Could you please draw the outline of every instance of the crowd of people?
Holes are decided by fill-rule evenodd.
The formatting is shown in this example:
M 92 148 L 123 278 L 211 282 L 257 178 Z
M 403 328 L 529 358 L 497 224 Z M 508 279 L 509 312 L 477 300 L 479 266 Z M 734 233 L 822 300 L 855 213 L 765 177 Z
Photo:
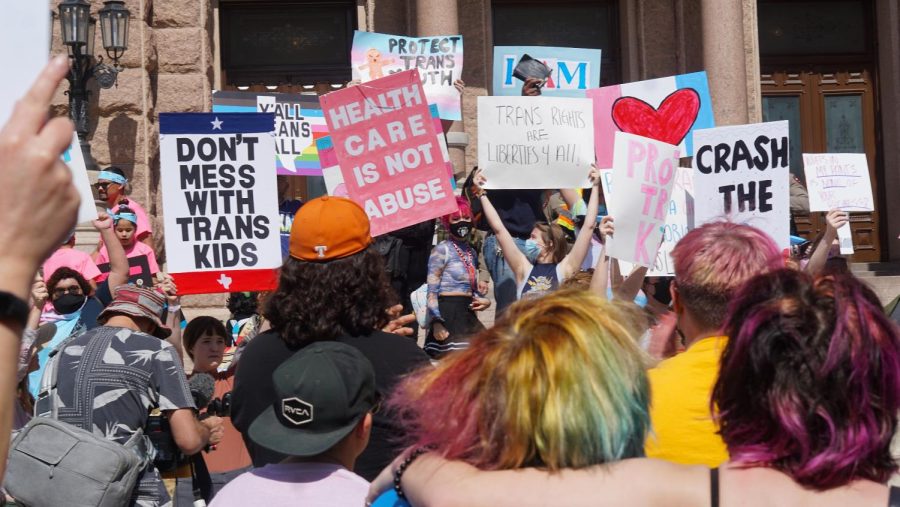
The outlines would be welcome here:
M 74 249 L 74 216 L 80 199 L 59 156 L 72 139 L 70 121 L 46 118 L 50 99 L 68 67 L 64 57 L 49 64 L 0 132 L 0 187 L 19 189 L 0 210 L 0 307 L 0 472 L 7 501 L 28 505 L 80 505 L 88 487 L 107 505 L 364 505 L 464 506 L 545 505 L 900 505 L 900 491 L 888 485 L 899 469 L 891 450 L 900 409 L 900 329 L 835 251 L 836 230 L 848 221 L 844 212 L 827 213 L 827 231 L 807 249 L 781 252 L 764 231 L 721 220 L 689 231 L 672 251 L 675 275 L 671 279 L 647 277 L 645 267 L 623 275 L 603 245 L 615 232 L 615 218 L 606 214 L 597 169 L 590 169 L 591 188 L 581 191 L 485 190 L 486 177 L 474 169 L 451 215 L 435 221 L 373 239 L 366 211 L 350 199 L 324 196 L 302 204 L 288 197 L 280 180 L 284 261 L 272 293 L 231 293 L 228 321 L 183 313 L 176 283 L 157 266 L 151 224 L 142 206 L 128 195 L 128 177 L 115 166 L 102 171 L 96 189 L 106 208 L 92 224 L 102 239 L 92 255 Z M 116 474 L 93 457 L 91 435 L 127 450 L 133 462 Z M 412 309 L 423 294 L 422 347 Z M 478 314 L 495 304 L 496 321 L 487 327 Z M 535 95 L 535 82 L 528 81 L 522 95 Z M 33 207 L 34 198 L 54 206 Z

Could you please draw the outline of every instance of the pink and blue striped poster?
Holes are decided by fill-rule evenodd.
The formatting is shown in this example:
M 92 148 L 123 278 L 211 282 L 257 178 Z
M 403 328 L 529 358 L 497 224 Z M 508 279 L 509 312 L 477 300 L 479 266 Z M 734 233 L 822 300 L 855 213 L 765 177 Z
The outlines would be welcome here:
M 327 135 L 328 131 L 317 96 L 300 94 L 215 91 L 213 95 L 213 113 L 275 113 L 276 154 L 276 169 L 278 175 L 299 176 L 322 176 L 322 167 L 315 141 Z
M 593 99 L 595 130 L 595 148 L 598 167 L 607 168 L 612 167 L 615 132 L 626 132 L 678 146 L 681 156 L 694 156 L 693 130 L 715 127 L 714 117 L 706 72 L 692 73 L 587 90 L 587 97 Z

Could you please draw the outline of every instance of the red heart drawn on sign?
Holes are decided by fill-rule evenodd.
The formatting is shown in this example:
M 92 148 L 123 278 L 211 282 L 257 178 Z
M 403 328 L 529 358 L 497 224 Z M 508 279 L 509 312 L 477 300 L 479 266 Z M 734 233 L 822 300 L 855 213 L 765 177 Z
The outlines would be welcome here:
M 633 97 L 621 97 L 614 102 L 612 109 L 612 117 L 616 125 L 621 131 L 653 139 L 675 145 L 679 145 L 690 130 L 696 119 L 700 108 L 700 96 L 694 89 L 684 88 L 675 91 L 666 97 L 657 110 L 643 100 Z

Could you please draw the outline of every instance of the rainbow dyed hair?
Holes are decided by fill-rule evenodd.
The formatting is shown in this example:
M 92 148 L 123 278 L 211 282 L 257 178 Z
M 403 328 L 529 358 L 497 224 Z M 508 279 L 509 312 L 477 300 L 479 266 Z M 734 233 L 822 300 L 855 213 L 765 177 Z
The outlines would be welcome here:
M 860 478 L 884 483 L 898 468 L 889 451 L 900 408 L 900 331 L 884 314 L 874 293 L 853 276 L 827 276 L 814 281 L 808 274 L 784 268 L 749 281 L 733 301 L 725 327 L 730 337 L 722 355 L 720 373 L 711 399 L 720 427 L 720 433 L 734 462 L 747 466 L 765 466 L 780 470 L 805 487 L 823 490 L 838 487 Z
M 674 262 L 675 286 L 681 302 L 694 318 L 706 328 L 719 330 L 726 315 L 728 303 L 736 290 L 745 282 L 756 275 L 783 267 L 784 261 L 778 248 L 767 234 L 751 226 L 722 221 L 705 224 L 688 232 L 677 244 L 671 253 Z
M 640 334 L 636 309 L 626 303 L 605 301 L 586 291 L 562 290 L 539 299 L 517 302 L 493 327 L 471 338 L 469 348 L 446 357 L 436 368 L 426 367 L 401 382 L 388 404 L 398 413 L 413 445 L 431 447 L 449 459 L 459 459 L 483 469 L 511 469 L 536 465 L 550 470 L 584 467 L 643 455 L 643 445 L 649 425 L 648 405 L 649 395 L 645 357 L 635 341 Z
M 440 221 L 445 231 L 449 231 L 450 220 L 454 218 L 463 217 L 472 219 L 472 212 L 468 200 L 464 197 L 460 196 L 456 196 L 456 200 L 459 210 L 456 212 L 445 215 L 440 218 Z

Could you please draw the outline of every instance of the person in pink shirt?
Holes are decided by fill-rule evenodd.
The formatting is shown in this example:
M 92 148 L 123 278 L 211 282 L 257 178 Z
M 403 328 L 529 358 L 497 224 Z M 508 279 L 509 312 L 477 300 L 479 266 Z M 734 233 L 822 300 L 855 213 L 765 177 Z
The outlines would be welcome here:
M 43 275 L 45 279 L 50 277 L 58 269 L 62 267 L 67 267 L 74 270 L 80 274 L 93 285 L 96 286 L 97 279 L 101 276 L 101 272 L 89 254 L 74 248 L 75 242 L 75 234 L 73 233 L 66 242 L 47 259 L 42 266 Z
M 116 237 L 124 249 L 129 262 L 130 269 L 129 274 L 129 282 L 135 282 L 142 279 L 144 286 L 153 285 L 155 275 L 160 272 L 153 249 L 145 243 L 137 241 L 138 224 L 140 220 L 134 210 L 124 205 L 119 205 L 112 215 L 114 223 L 114 230 Z M 93 259 L 102 273 L 97 280 L 101 282 L 107 278 L 110 267 L 107 246 L 103 244 Z
M 120 168 L 112 166 L 105 169 L 99 173 L 96 185 L 100 199 L 105 202 L 111 216 L 119 205 L 125 205 L 131 209 L 137 218 L 135 235 L 137 241 L 141 242 L 152 248 L 152 228 L 147 213 L 139 203 L 132 198 L 126 196 L 130 190 L 130 186 L 124 173 Z

